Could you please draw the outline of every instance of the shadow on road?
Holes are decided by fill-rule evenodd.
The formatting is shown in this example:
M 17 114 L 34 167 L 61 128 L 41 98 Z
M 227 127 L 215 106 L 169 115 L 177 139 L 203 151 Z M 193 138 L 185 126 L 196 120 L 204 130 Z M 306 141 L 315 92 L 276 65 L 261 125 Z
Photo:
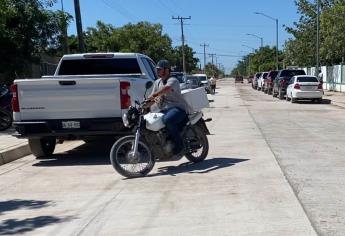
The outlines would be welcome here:
M 327 99 L 322 99 L 322 102 L 320 103 L 316 103 L 312 101 L 308 100 L 300 100 L 296 101 L 296 103 L 301 104 L 313 104 L 318 105 L 322 104 L 320 105 L 325 104 L 331 104 L 331 100 Z
M 250 160 L 251 159 L 239 159 L 222 157 L 218 157 L 218 158 L 207 159 L 199 163 L 194 163 L 196 164 L 189 162 L 183 163 L 177 166 L 169 166 L 158 168 L 158 173 L 148 175 L 148 177 L 151 177 L 165 175 L 169 175 L 176 176 L 177 174 L 184 173 L 201 174 L 232 166 L 238 163 Z
M 29 218 L 21 220 L 17 219 L 9 219 L 5 220 L 0 223 L 0 235 L 16 235 L 21 234 L 32 231 L 38 228 L 45 227 L 45 226 L 70 220 L 71 218 L 72 217 L 67 217 L 63 219 L 53 216 L 38 216 L 40 217 Z
M 20 209 L 37 209 L 49 206 L 50 201 L 43 201 L 31 200 L 27 200 L 13 199 L 15 200 L 1 201 L 0 202 L 0 215 L 6 213 L 4 212 L 12 211 Z
M 33 164 L 33 166 L 41 167 L 58 166 L 63 166 L 86 165 L 106 165 L 110 164 L 109 154 L 114 141 L 104 141 L 102 142 L 97 142 L 87 143 L 77 147 L 73 149 L 63 153 L 55 154 L 49 159 L 42 159 L 37 163 Z

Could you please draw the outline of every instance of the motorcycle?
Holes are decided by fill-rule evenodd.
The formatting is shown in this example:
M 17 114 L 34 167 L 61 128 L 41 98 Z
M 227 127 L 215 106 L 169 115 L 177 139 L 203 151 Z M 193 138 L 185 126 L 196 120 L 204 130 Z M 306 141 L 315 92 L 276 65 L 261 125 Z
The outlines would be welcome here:
M 173 143 L 169 138 L 162 121 L 163 113 L 157 112 L 149 112 L 148 107 L 148 101 L 144 100 L 141 104 L 136 100 L 136 105 L 129 108 L 122 118 L 125 127 L 131 128 L 135 131 L 135 135 L 131 135 L 123 137 L 117 140 L 111 148 L 110 159 L 112 165 L 117 172 L 123 176 L 130 178 L 146 176 L 154 167 L 156 160 L 162 161 L 177 160 L 182 159 L 182 155 L 176 158 L 172 153 Z M 209 148 L 208 140 L 206 135 L 210 134 L 205 122 L 211 121 L 211 119 L 204 120 L 202 112 L 196 112 L 188 116 L 179 131 L 183 140 L 184 148 L 183 152 L 185 157 L 190 161 L 195 163 L 203 161 L 207 156 Z M 152 86 L 152 82 L 146 82 L 146 91 Z
M 0 86 L 0 131 L 3 131 L 11 127 L 13 119 L 12 114 L 12 109 L 11 104 L 12 94 L 9 89 L 5 86 Z

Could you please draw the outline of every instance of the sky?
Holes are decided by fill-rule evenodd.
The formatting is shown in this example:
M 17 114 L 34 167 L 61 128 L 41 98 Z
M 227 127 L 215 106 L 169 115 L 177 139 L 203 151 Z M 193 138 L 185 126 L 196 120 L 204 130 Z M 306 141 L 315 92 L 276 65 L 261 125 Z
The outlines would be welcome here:
M 214 63 L 221 63 L 225 68 L 227 73 L 231 72 L 243 55 L 251 53 L 253 49 L 258 49 L 261 43 L 258 37 L 262 37 L 264 45 L 276 46 L 276 28 L 275 21 L 262 15 L 253 14 L 256 12 L 261 12 L 273 18 L 278 18 L 279 48 L 281 49 L 287 39 L 293 37 L 285 31 L 284 25 L 288 26 L 292 26 L 299 18 L 294 0 L 210 0 L 206 1 L 202 0 L 80 0 L 80 5 L 83 30 L 96 25 L 97 20 L 119 27 L 129 23 L 136 23 L 142 21 L 147 21 L 151 23 L 159 23 L 163 25 L 163 32 L 169 35 L 173 42 L 173 46 L 181 45 L 181 29 L 180 22 L 171 18 L 174 17 L 191 17 L 191 20 L 185 20 L 184 28 L 185 40 L 185 44 L 193 48 L 196 57 L 200 59 L 201 66 L 205 65 L 202 44 L 207 44 L 206 51 L 207 54 L 218 54 L 214 59 Z M 61 9 L 62 2 L 65 10 L 75 17 L 74 6 L 74 1 L 70 0 L 58 0 L 52 9 Z M 76 28 L 75 21 L 72 21 L 68 29 L 68 34 L 76 34 Z M 212 58 L 208 55 L 206 63 L 211 62 Z M 253 34 L 259 36 L 257 37 L 248 35 L 246 34 Z

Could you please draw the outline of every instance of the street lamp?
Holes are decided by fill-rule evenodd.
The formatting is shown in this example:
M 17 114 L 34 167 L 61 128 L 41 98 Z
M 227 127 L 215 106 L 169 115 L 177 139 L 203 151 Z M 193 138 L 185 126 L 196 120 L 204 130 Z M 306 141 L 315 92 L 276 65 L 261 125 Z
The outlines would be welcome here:
M 278 43 L 279 45 L 278 40 L 278 19 L 276 18 L 274 18 L 263 13 L 259 12 L 254 12 L 254 14 L 256 14 L 264 16 L 276 22 L 276 70 L 279 70 L 279 66 L 278 51 Z
M 263 37 L 258 36 L 258 35 L 247 33 L 246 35 L 252 36 L 260 39 L 261 43 L 261 49 L 263 46 Z

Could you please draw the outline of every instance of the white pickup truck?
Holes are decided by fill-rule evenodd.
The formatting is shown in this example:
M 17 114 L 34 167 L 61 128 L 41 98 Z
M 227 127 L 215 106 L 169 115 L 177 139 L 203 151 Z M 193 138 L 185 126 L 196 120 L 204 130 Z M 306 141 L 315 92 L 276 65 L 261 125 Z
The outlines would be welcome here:
M 130 132 L 122 123 L 122 115 L 135 100 L 142 101 L 144 96 L 146 82 L 156 80 L 155 64 L 152 59 L 144 55 L 135 53 L 88 53 L 82 54 L 65 55 L 61 59 L 54 75 L 35 79 L 25 79 L 15 80 L 12 86 L 13 96 L 12 103 L 14 120 L 13 124 L 19 138 L 27 138 L 32 152 L 36 157 L 46 157 L 52 155 L 57 140 L 77 139 L 88 140 L 107 135 L 116 136 L 126 134 Z

